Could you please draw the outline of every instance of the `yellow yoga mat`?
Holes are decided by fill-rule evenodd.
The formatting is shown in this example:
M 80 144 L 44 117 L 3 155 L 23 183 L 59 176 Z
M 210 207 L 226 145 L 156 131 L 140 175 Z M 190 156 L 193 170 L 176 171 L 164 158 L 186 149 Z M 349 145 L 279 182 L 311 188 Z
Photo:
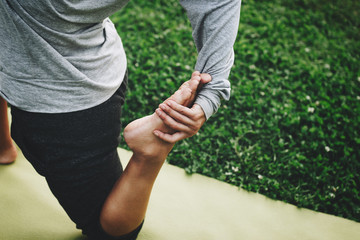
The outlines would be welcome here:
M 196 174 L 189 176 L 185 174 L 184 170 L 165 163 L 155 184 L 144 226 L 138 240 L 260 240 L 264 239 L 285 240 L 295 239 L 334 240 L 353 240 L 360 239 L 360 223 L 333 216 L 304 209 L 300 209 L 292 205 L 269 199 L 259 194 L 251 193 L 222 182 Z M 49 190 L 44 179 L 36 173 L 20 152 L 16 164 L 5 166 L 0 166 L 0 240 L 72 240 L 83 239 L 80 232 L 75 229 L 75 224 L 70 221 Z M 119 154 L 125 165 L 132 153 L 119 148 Z

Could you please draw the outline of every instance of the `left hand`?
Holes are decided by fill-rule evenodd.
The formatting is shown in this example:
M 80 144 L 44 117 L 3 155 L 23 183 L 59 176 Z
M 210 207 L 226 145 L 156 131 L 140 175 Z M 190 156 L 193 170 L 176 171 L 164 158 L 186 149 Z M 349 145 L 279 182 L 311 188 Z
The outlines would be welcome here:
M 185 107 L 171 100 L 168 100 L 163 103 L 158 106 L 160 107 L 156 110 L 156 114 L 162 119 L 164 124 L 177 132 L 171 134 L 165 133 L 155 129 L 154 134 L 165 142 L 174 143 L 178 141 L 192 136 L 196 134 L 199 130 L 206 120 L 205 114 L 202 109 L 198 104 L 194 104 L 191 108 Z

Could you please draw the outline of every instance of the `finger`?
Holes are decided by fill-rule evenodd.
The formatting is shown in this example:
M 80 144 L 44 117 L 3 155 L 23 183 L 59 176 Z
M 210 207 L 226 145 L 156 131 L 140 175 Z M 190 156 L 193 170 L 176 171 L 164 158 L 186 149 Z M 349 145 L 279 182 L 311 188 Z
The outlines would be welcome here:
M 158 130 L 154 130 L 153 134 L 162 140 L 166 142 L 173 143 L 177 142 L 178 141 L 182 140 L 188 137 L 188 135 L 186 133 L 182 132 L 177 132 L 173 134 L 164 133 Z
M 211 75 L 206 73 L 201 73 L 200 76 L 201 78 L 201 82 L 205 84 L 206 83 L 210 82 L 212 79 Z
M 191 76 L 191 78 L 195 77 L 196 76 L 200 76 L 200 72 L 198 71 L 194 71 Z
M 191 121 L 196 120 L 200 117 L 197 115 L 199 115 L 196 111 L 197 111 L 199 106 L 196 106 L 196 109 L 194 104 L 191 108 L 182 105 L 170 99 L 171 100 L 167 100 L 162 104 L 164 104 L 168 105 L 171 109 L 179 113 L 184 116 L 188 117 Z
M 194 125 L 194 121 L 186 116 L 180 113 L 173 109 L 169 106 L 166 104 L 164 103 L 159 105 L 160 109 L 163 111 L 176 121 L 192 128 L 191 125 Z
M 193 131 L 192 129 L 191 129 L 187 126 L 174 120 L 174 119 L 161 110 L 159 109 L 158 108 L 155 112 L 162 120 L 165 125 L 176 131 L 179 131 L 189 133 Z
M 178 100 L 184 105 L 187 106 L 191 105 L 195 99 L 197 92 L 198 87 L 201 79 L 200 76 L 196 76 L 189 80 L 183 83 L 179 89 L 177 90 L 173 96 L 179 96 Z M 175 100 L 177 100 L 172 97 L 169 98 Z
M 195 76 L 193 77 L 189 80 L 183 83 L 178 90 L 185 90 L 183 89 L 193 92 L 195 92 L 198 87 L 199 84 L 201 80 L 201 77 L 199 76 Z
M 172 100 L 166 100 L 164 103 L 169 106 L 172 110 L 174 110 L 182 115 L 183 115 L 191 119 L 193 119 L 194 115 L 193 111 L 189 108 L 181 105 Z
M 199 75 L 195 75 L 197 76 L 193 76 L 189 81 L 199 81 L 197 82 L 201 81 L 201 76 Z
M 212 79 L 211 75 L 206 73 L 201 73 L 203 74 L 200 74 L 201 79 L 197 90 L 199 91 L 203 86 L 204 85 L 207 83 L 209 83 Z
M 201 77 L 199 76 L 195 76 L 193 77 L 188 81 L 185 83 L 189 84 L 184 86 L 185 87 L 189 87 L 191 91 L 191 92 L 195 93 L 198 88 L 199 84 L 201 81 Z

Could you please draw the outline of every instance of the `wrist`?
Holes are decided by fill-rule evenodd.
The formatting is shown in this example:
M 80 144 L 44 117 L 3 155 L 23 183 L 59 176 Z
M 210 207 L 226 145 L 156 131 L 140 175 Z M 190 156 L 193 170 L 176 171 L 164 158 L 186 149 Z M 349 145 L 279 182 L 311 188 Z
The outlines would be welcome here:
M 193 108 L 193 109 L 196 113 L 199 118 L 204 118 L 206 121 L 206 116 L 204 111 L 202 107 L 198 104 L 195 103 L 192 108 Z

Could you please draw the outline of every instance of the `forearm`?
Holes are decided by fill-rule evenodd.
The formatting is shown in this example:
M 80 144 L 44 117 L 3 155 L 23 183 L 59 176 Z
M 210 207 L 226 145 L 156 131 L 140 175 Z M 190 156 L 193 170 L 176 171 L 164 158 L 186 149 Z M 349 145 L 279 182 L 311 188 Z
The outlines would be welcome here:
M 198 52 L 198 57 L 195 69 L 201 72 L 209 73 L 212 77 L 212 81 L 204 86 L 200 92 L 196 101 L 204 110 L 207 119 L 219 108 L 221 99 L 229 100 L 230 94 L 230 83 L 228 79 L 234 60 L 233 46 L 236 38 L 240 16 L 240 10 L 241 0 L 180 0 L 181 4 L 186 10 L 193 29 L 193 36 Z

